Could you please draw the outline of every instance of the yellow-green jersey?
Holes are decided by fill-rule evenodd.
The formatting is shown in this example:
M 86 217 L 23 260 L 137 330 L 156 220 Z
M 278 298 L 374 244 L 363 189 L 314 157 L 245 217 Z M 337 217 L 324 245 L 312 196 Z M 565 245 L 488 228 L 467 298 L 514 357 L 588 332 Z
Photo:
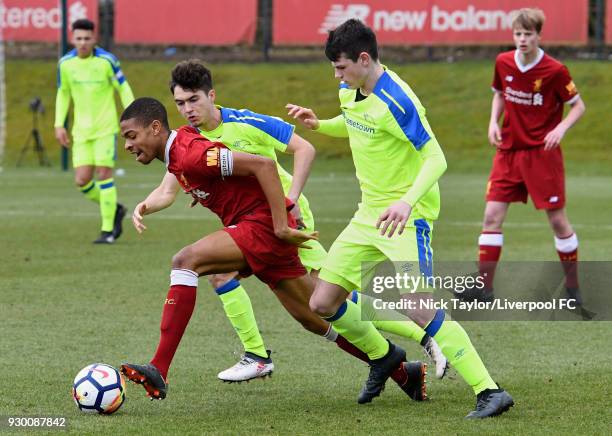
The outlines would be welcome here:
M 278 163 L 276 151 L 285 152 L 295 127 L 279 118 L 261 114 L 245 109 L 238 110 L 219 106 L 221 113 L 221 122 L 218 127 L 211 131 L 205 131 L 200 129 L 200 133 L 209 140 L 222 143 L 231 150 L 264 156 L 276 161 L 279 175 L 285 194 L 289 191 L 292 181 L 292 176 Z M 314 220 L 308 201 L 304 195 L 300 195 L 298 202 L 304 222 L 309 230 L 314 229 Z
M 123 107 L 127 107 L 134 99 L 132 91 L 120 67 L 119 60 L 112 54 L 96 46 L 91 56 L 84 58 L 79 57 L 75 48 L 61 58 L 58 64 L 55 127 L 63 126 L 68 113 L 71 97 L 74 104 L 74 121 L 72 129 L 72 134 L 75 142 L 88 141 L 117 133 L 119 129 L 117 111 L 114 98 L 114 90 L 118 91 Z
M 437 181 L 447 167 L 444 156 L 425 116 L 425 109 L 410 87 L 393 72 L 385 68 L 384 72 L 377 82 L 371 94 L 365 96 L 343 83 L 340 84 L 339 95 L 342 114 L 333 119 L 320 121 L 319 132 L 332 136 L 348 137 L 359 183 L 362 193 L 362 204 L 375 209 L 386 208 L 396 201 L 403 200 L 413 206 L 413 216 L 433 220 L 438 217 L 440 206 L 440 195 Z

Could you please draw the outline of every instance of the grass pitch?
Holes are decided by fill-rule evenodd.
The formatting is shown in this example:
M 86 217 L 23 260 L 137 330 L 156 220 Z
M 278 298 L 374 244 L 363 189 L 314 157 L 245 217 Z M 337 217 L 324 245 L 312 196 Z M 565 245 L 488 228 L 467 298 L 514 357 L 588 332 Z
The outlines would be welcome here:
M 463 323 L 495 379 L 513 395 L 517 405 L 501 418 L 469 423 L 462 417 L 475 406 L 471 391 L 455 373 L 442 381 L 430 379 L 428 403 L 412 403 L 391 381 L 382 396 L 369 405 L 359 406 L 355 399 L 368 368 L 324 340 L 302 330 L 283 310 L 272 294 L 254 278 L 245 280 L 266 345 L 271 348 L 277 369 L 272 379 L 237 385 L 222 384 L 215 378 L 218 371 L 232 365 L 242 351 L 218 300 L 205 280 L 201 280 L 196 309 L 171 369 L 169 397 L 162 402 L 149 402 L 139 386 L 128 384 L 126 404 L 113 416 L 90 416 L 78 411 L 70 396 L 71 381 L 80 368 L 95 361 L 117 366 L 124 360 L 143 362 L 150 358 L 158 341 L 161 307 L 167 291 L 171 256 L 181 247 L 220 227 L 217 220 L 201 208 L 189 209 L 185 197 L 171 208 L 146 219 L 149 230 L 138 236 L 126 219 L 125 235 L 113 246 L 95 246 L 90 242 L 98 235 L 97 207 L 83 199 L 73 186 L 71 174 L 46 169 L 5 169 L 0 175 L 0 250 L 1 344 L 0 363 L 4 376 L 0 398 L 0 415 L 67 416 L 69 433 L 82 434 L 421 434 L 425 432 L 436 434 L 608 434 L 610 427 L 610 322 L 477 322 Z M 442 181 L 442 216 L 436 226 L 433 244 L 437 260 L 473 260 L 476 256 L 486 172 L 446 174 Z M 609 260 L 612 230 L 608 217 L 612 214 L 611 177 L 568 177 L 569 216 L 579 232 L 581 260 Z M 348 160 L 320 160 L 307 187 L 324 246 L 328 247 L 353 213 L 359 194 Z M 552 237 L 543 215 L 526 206 L 514 205 L 507 220 L 504 260 L 555 260 Z M 120 200 L 131 208 L 152 189 L 164 173 L 161 163 L 148 168 L 125 164 L 126 176 L 117 179 Z M 413 359 L 423 357 L 418 346 L 395 337 Z
M 490 85 L 493 73 L 493 60 L 452 63 L 422 63 L 390 66 L 411 86 L 427 110 L 427 117 L 449 161 L 449 168 L 454 171 L 484 170 L 489 168 L 493 151 L 487 140 L 487 131 L 491 101 Z M 322 119 L 339 115 L 337 87 L 338 83 L 328 62 L 296 64 L 211 64 L 218 104 L 238 108 L 246 107 L 254 111 L 286 118 L 285 104 L 289 102 L 313 108 Z M 587 108 L 585 116 L 568 132 L 563 142 L 567 167 L 576 174 L 609 174 L 612 160 L 609 126 L 604 120 L 609 118 L 612 95 L 612 66 L 609 62 L 587 61 L 573 61 L 567 63 Z M 13 165 L 33 123 L 26 104 L 33 96 L 40 96 L 48 111 L 39 121 L 41 134 L 56 166 L 59 146 L 53 135 L 54 107 L 56 88 L 56 63 L 51 61 L 25 61 L 11 60 L 6 64 L 7 96 L 7 147 L 4 166 Z M 167 105 L 171 125 L 185 124 L 176 110 L 167 84 L 175 61 L 133 61 L 121 59 L 123 69 L 136 97 L 153 96 Z M 350 154 L 346 141 L 322 136 L 308 131 L 298 126 L 297 132 L 312 142 L 320 152 L 332 156 L 346 156 Z M 27 163 L 35 161 L 30 153 L 26 159 Z

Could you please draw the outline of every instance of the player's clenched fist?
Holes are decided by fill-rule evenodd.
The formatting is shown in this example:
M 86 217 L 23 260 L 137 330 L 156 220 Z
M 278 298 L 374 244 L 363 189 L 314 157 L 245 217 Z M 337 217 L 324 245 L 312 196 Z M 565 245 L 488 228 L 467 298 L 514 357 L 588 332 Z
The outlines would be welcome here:
M 288 109 L 288 115 L 292 117 L 297 120 L 306 127 L 310 129 L 315 130 L 319 128 L 319 121 L 315 113 L 310 109 L 295 105 L 290 103 L 286 105 L 286 109 Z
M 138 233 L 142 233 L 147 228 L 143 223 L 143 217 L 146 213 L 147 207 L 144 201 L 135 206 L 133 211 L 132 218 L 132 222 L 134 226 Z

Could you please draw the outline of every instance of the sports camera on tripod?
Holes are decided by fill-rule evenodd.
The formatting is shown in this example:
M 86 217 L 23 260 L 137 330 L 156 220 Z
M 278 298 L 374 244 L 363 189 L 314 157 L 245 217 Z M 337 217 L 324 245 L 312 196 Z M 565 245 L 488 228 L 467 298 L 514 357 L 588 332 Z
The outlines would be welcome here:
M 40 97 L 34 97 L 29 103 L 29 109 L 32 114 L 32 129 L 21 150 L 20 155 L 17 161 L 17 167 L 21 166 L 24 157 L 30 147 L 37 153 L 40 166 L 51 166 L 50 162 L 47 156 L 38 128 L 38 117 L 46 112 Z

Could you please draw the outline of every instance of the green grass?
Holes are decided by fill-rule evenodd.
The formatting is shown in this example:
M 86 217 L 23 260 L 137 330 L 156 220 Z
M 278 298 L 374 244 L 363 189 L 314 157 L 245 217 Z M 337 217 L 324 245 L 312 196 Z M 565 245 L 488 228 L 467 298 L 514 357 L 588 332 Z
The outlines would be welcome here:
M 285 313 L 269 291 L 252 278 L 245 280 L 267 345 L 273 349 L 277 371 L 272 379 L 237 385 L 223 385 L 216 380 L 216 372 L 234 363 L 241 350 L 218 300 L 204 280 L 199 290 L 197 307 L 172 367 L 170 396 L 162 402 L 148 402 L 141 387 L 129 384 L 126 403 L 118 413 L 108 417 L 84 415 L 75 408 L 68 390 L 79 368 L 96 361 L 117 365 L 124 360 L 143 361 L 151 356 L 157 341 L 161 307 L 167 291 L 170 258 L 179 248 L 220 227 L 206 211 L 186 208 L 187 199 L 181 198 L 171 209 L 147 218 L 149 230 L 140 237 L 130 226 L 115 246 L 93 246 L 90 241 L 97 235 L 98 221 L 95 205 L 85 201 L 72 186 L 72 175 L 52 170 L 6 168 L 0 175 L 0 248 L 0 311 L 2 343 L 0 362 L 3 373 L 0 415 L 62 415 L 68 417 L 70 433 L 80 434 L 412 434 L 607 434 L 610 427 L 610 322 L 471 322 L 464 325 L 495 379 L 512 393 L 518 405 L 499 419 L 468 423 L 462 418 L 473 406 L 473 396 L 458 376 L 430 383 L 431 402 L 412 404 L 395 386 L 389 385 L 382 397 L 369 406 L 357 406 L 355 397 L 368 371 L 363 364 L 346 356 L 324 340 L 304 331 Z M 486 172 L 448 174 L 442 181 L 443 208 L 433 243 L 437 260 L 474 260 Z M 569 214 L 579 233 L 582 260 L 610 260 L 611 176 L 572 176 L 568 178 Z M 318 220 L 323 244 L 328 247 L 353 212 L 359 192 L 347 159 L 320 161 L 306 189 Z M 529 206 L 512 206 L 505 233 L 504 260 L 555 260 L 552 237 L 543 217 Z M 117 179 L 121 200 L 132 208 L 159 180 L 164 169 L 159 163 L 147 168 L 125 162 L 126 176 Z M 417 345 L 398 339 L 413 359 L 421 356 Z
M 411 85 L 427 109 L 428 118 L 450 162 L 450 171 L 462 171 L 488 168 L 493 151 L 486 139 L 491 97 L 490 87 L 493 66 L 492 61 L 472 61 L 450 64 L 444 63 L 391 66 Z M 322 119 L 338 115 L 337 84 L 328 62 L 303 64 L 228 64 L 212 65 L 219 104 L 240 108 L 247 107 L 255 111 L 286 117 L 285 104 L 291 102 L 314 108 Z M 609 103 L 612 98 L 612 67 L 610 63 L 592 61 L 572 62 L 567 63 L 587 105 L 587 114 L 568 134 L 563 144 L 569 171 L 575 174 L 605 173 L 605 164 L 612 165 L 611 143 L 608 124 L 604 121 L 609 118 Z M 8 133 L 5 166 L 12 166 L 31 127 L 31 121 L 27 106 L 28 101 L 36 95 L 41 96 L 48 112 L 41 123 L 41 133 L 54 162 L 58 162 L 58 146 L 53 135 L 55 88 L 55 63 L 48 61 L 14 61 L 7 61 L 7 74 Z M 136 96 L 153 96 L 164 102 L 169 110 L 171 125 L 184 124 L 174 107 L 167 86 L 173 62 L 152 61 L 148 62 L 122 59 L 125 72 Z M 316 135 L 299 127 L 297 131 L 313 142 L 322 153 L 329 156 L 347 156 L 349 152 L 346 142 Z

